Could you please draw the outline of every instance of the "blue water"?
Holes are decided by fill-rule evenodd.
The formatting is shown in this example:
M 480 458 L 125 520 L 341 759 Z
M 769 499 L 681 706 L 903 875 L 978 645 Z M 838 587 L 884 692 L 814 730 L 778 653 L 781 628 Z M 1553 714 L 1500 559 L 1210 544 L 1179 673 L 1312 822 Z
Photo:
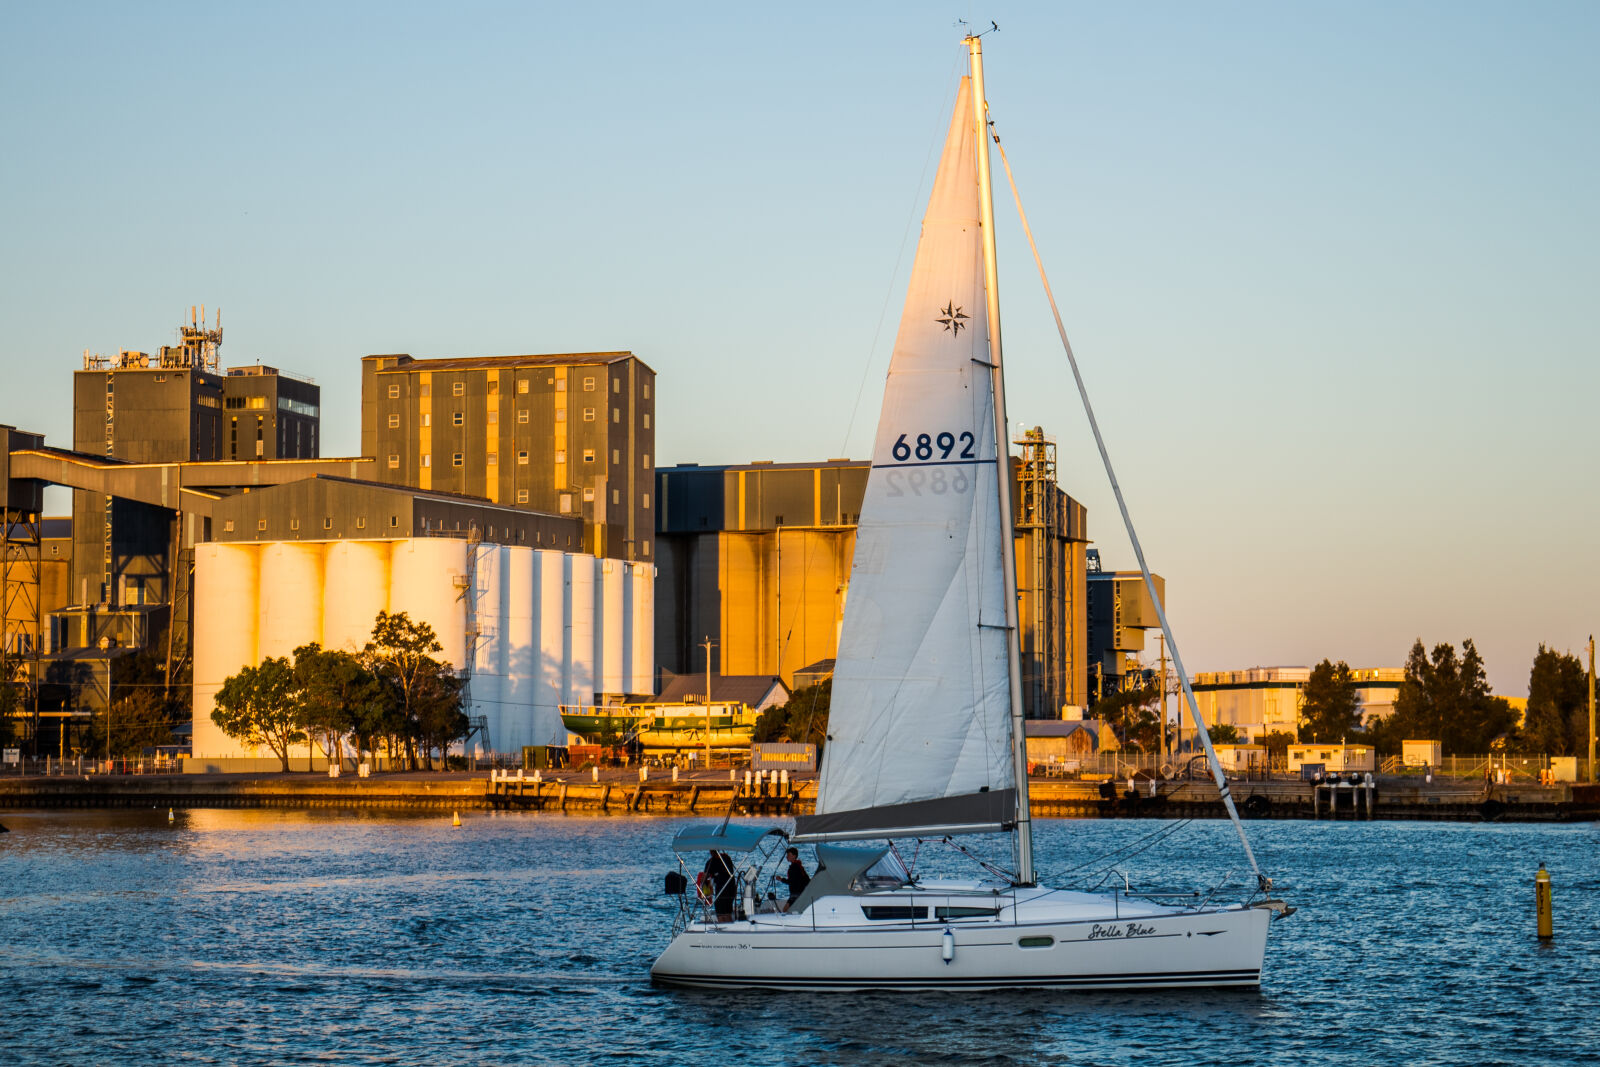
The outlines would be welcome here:
M 675 820 L 478 814 L 454 830 L 447 818 L 236 811 L 153 812 L 4 814 L 0 845 L 0 1063 L 528 1063 L 621 1062 L 765 1064 L 1530 1064 L 1579 1062 L 1596 1054 L 1600 1033 L 1600 826 L 1262 822 L 1249 827 L 1264 864 L 1299 913 L 1274 925 L 1261 992 L 811 995 L 699 993 L 651 988 L 646 969 L 667 938 L 671 903 L 658 892 Z M 1243 866 L 1229 826 L 1199 821 L 1119 867 L 1138 886 L 1188 887 Z M 1154 831 L 1153 821 L 1037 822 L 1042 871 L 1060 872 Z M 1543 947 L 1534 938 L 1532 874 L 1542 859 L 1555 878 L 1556 941 Z

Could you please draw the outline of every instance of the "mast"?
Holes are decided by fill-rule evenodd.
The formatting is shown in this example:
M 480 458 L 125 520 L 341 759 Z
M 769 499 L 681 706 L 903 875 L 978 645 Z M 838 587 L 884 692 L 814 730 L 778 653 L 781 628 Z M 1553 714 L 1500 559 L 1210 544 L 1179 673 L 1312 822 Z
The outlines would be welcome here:
M 1001 548 L 1008 655 L 1008 677 L 1017 801 L 1015 843 L 1018 885 L 1034 884 L 1025 728 L 1021 696 L 1019 630 L 1016 590 L 1017 584 L 1007 424 L 1002 364 L 997 261 L 995 244 L 986 97 L 979 36 L 968 36 L 965 43 L 969 46 L 975 131 L 978 139 L 977 166 L 987 319 L 989 335 Z

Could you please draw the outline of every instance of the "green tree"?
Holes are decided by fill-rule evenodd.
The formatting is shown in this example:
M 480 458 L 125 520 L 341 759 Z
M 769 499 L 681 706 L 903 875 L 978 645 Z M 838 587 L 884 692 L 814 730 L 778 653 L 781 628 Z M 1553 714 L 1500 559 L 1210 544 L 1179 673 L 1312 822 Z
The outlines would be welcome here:
M 385 722 L 403 738 L 409 767 L 417 767 L 416 741 L 424 741 L 424 752 L 431 766 L 431 748 L 466 734 L 466 717 L 461 713 L 460 684 L 449 663 L 434 657 L 443 647 L 429 623 L 412 621 L 406 613 L 378 612 L 372 635 L 363 652 L 368 666 L 384 689 L 391 714 L 385 715 Z
M 1270 731 L 1262 739 L 1262 744 L 1266 747 L 1269 758 L 1274 759 L 1283 759 L 1287 757 L 1287 750 L 1290 745 L 1296 743 L 1296 735 L 1283 731 Z
M 214 698 L 216 706 L 211 715 L 213 722 L 228 736 L 248 745 L 265 745 L 281 760 L 283 772 L 289 771 L 289 748 L 308 739 L 301 726 L 302 714 L 292 666 L 285 657 L 264 659 L 258 666 L 242 668 L 238 673 L 226 679 Z
M 1356 685 L 1347 664 L 1341 660 L 1337 665 L 1325 659 L 1314 667 L 1302 693 L 1301 720 L 1299 727 L 1299 741 L 1303 743 L 1319 741 L 1326 742 L 1338 741 L 1361 729 L 1360 707 Z
M 1404 739 L 1440 739 L 1445 752 L 1453 754 L 1484 753 L 1513 735 L 1517 717 L 1507 701 L 1490 694 L 1484 665 L 1471 639 L 1464 640 L 1460 657 L 1453 646 L 1445 642 L 1435 646 L 1430 657 L 1420 639 L 1415 642 L 1406 662 L 1405 673 L 1391 716 L 1371 733 L 1378 750 L 1387 754 L 1398 753 Z
M 319 743 L 330 762 L 342 762 L 343 741 L 348 737 L 354 738 L 358 757 L 370 739 L 382 712 L 383 692 L 378 680 L 356 655 L 343 651 L 325 649 L 313 642 L 294 649 L 294 677 L 299 696 L 301 726 Z
M 1124 747 L 1136 747 L 1145 752 L 1155 751 L 1159 746 L 1160 729 L 1156 708 L 1159 697 L 1159 688 L 1155 681 L 1140 687 L 1109 693 L 1094 704 L 1090 712 L 1091 717 L 1112 725 Z
M 20 737 L 20 717 L 25 710 L 25 699 L 26 687 L 22 680 L 24 661 L 20 658 L 0 653 L 0 746 L 10 746 L 14 740 Z
M 831 703 L 831 677 L 817 684 L 794 691 L 786 703 L 767 708 L 758 716 L 752 737 L 755 742 L 782 742 L 809 743 L 815 745 L 819 760 L 828 739 L 827 733 Z
M 424 757 L 430 770 L 434 749 L 440 753 L 440 770 L 448 770 L 447 751 L 450 744 L 466 735 L 470 722 L 462 707 L 462 680 L 446 665 L 441 664 L 438 669 L 424 674 L 413 696 L 413 713 L 418 740 L 422 743 Z
M 1523 731 L 1524 746 L 1528 751 L 1555 756 L 1563 756 L 1587 751 L 1587 678 L 1584 666 L 1577 657 L 1567 653 L 1558 653 L 1541 643 L 1531 667 L 1529 683 L 1529 695 Z
M 1218 723 L 1207 727 L 1207 733 L 1214 745 L 1238 743 L 1239 737 L 1238 730 L 1233 724 L 1225 723 Z

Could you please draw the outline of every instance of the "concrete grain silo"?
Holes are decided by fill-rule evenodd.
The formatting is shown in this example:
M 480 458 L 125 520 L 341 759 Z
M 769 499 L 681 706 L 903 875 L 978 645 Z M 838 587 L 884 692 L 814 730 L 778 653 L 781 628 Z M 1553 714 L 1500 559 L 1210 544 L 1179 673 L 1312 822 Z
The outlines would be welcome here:
M 350 652 L 360 651 L 370 639 L 377 613 L 389 609 L 391 541 L 351 541 L 334 542 L 328 548 L 324 569 L 322 644 L 327 648 Z
M 397 543 L 392 554 L 390 593 L 391 611 L 406 612 L 413 621 L 426 621 L 433 627 L 444 650 L 437 656 L 459 670 L 466 665 L 466 605 L 467 541 L 455 538 L 414 538 Z
M 323 563 L 328 544 L 319 542 L 276 542 L 261 547 L 257 655 L 261 659 L 276 657 L 292 658 L 293 649 L 310 641 L 321 641 L 324 596 Z
M 236 747 L 209 718 L 214 696 L 224 680 L 244 666 L 256 664 L 260 658 L 257 654 L 260 546 L 205 543 L 195 546 L 194 609 L 197 626 L 193 649 L 193 753 L 220 754 Z

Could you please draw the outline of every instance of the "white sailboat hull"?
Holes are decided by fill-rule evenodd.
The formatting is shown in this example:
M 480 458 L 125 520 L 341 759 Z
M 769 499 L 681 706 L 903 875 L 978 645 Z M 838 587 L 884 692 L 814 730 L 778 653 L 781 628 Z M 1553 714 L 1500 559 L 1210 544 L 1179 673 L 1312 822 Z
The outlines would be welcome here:
M 896 893 L 886 897 L 826 897 L 813 904 L 814 916 L 757 915 L 753 920 L 692 925 L 675 938 L 652 968 L 653 981 L 679 986 L 800 990 L 1071 989 L 1258 987 L 1271 913 L 1255 906 L 1190 912 L 1131 903 L 1125 899 L 1041 891 L 991 919 L 895 923 L 867 922 L 861 907 L 930 899 L 921 894 Z M 1073 911 L 1101 913 L 1097 918 L 1070 918 Z M 833 925 L 829 917 L 838 915 L 847 924 Z

